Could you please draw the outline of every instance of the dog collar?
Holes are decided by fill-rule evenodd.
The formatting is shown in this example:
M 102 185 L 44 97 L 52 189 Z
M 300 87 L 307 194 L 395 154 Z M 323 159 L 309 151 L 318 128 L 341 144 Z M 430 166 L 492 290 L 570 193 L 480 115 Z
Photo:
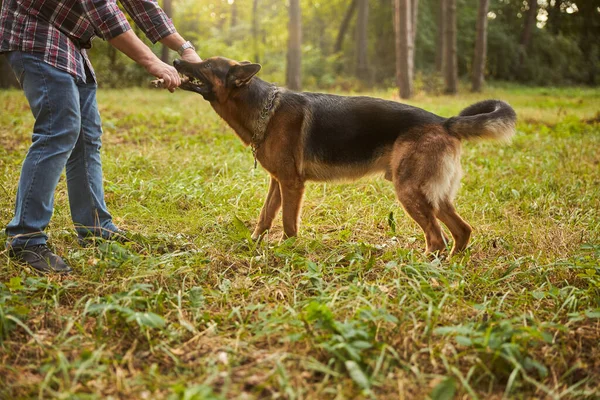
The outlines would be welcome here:
M 252 137 L 251 146 L 252 151 L 254 159 L 254 168 L 258 167 L 257 166 L 257 151 L 260 145 L 263 141 L 266 133 L 266 129 L 275 105 L 275 101 L 279 92 L 279 88 L 277 86 L 273 86 L 273 88 L 265 104 L 265 105 L 261 111 L 255 131 Z

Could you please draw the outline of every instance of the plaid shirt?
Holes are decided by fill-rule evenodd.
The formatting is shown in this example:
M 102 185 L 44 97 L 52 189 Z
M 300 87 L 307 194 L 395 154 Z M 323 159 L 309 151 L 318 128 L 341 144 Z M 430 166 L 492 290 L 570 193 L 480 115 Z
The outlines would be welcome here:
M 45 62 L 86 81 L 85 64 L 93 74 L 93 70 L 85 49 L 91 47 L 91 41 L 95 36 L 109 40 L 131 29 L 125 16 L 118 6 L 116 0 L 3 0 L 0 15 L 0 53 L 17 50 L 32 53 L 41 53 Z M 157 0 L 120 0 L 127 12 L 153 44 L 176 31 L 171 21 L 158 5 Z

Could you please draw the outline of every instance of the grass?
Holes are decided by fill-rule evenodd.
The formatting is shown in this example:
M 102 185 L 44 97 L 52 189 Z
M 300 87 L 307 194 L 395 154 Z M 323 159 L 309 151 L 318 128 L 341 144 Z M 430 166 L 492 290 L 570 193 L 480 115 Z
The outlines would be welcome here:
M 57 189 L 54 216 L 48 230 L 52 245 L 77 271 L 69 277 L 39 277 L 0 254 L 0 398 L 99 398 L 182 399 L 277 398 L 299 399 L 514 398 L 600 398 L 600 137 L 598 89 L 547 89 L 498 86 L 481 95 L 465 94 L 455 97 L 418 95 L 411 103 L 449 117 L 476 100 L 491 97 L 510 101 L 519 115 L 518 134 L 512 144 L 465 143 L 462 160 L 465 176 L 457 201 L 458 211 L 475 227 L 473 240 L 467 252 L 450 260 L 431 260 L 423 255 L 424 242 L 420 229 L 398 207 L 391 185 L 382 179 L 366 179 L 353 183 L 308 185 L 300 238 L 281 242 L 281 218 L 264 242 L 257 244 L 248 239 L 268 188 L 268 175 L 261 169 L 254 170 L 251 153 L 198 95 L 141 90 L 99 91 L 99 102 L 104 124 L 104 156 L 106 199 L 118 226 L 139 234 L 138 244 L 101 243 L 93 248 L 79 248 L 71 225 L 64 176 Z M 22 94 L 15 91 L 0 91 L 0 225 L 11 219 L 20 165 L 27 148 L 33 120 Z M 395 98 L 395 91 L 372 93 L 379 97 Z

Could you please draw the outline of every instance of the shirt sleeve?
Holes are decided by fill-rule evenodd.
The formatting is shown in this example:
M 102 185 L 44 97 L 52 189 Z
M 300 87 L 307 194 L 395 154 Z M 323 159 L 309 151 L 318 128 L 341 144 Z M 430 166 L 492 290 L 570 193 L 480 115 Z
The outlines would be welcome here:
M 81 0 L 84 11 L 87 18 L 95 29 L 95 30 L 104 40 L 109 40 L 131 29 L 131 27 L 125 15 L 118 7 L 116 0 Z
M 123 6 L 139 28 L 143 31 L 151 42 L 155 43 L 164 38 L 177 32 L 171 20 L 159 6 L 157 0 L 120 0 Z

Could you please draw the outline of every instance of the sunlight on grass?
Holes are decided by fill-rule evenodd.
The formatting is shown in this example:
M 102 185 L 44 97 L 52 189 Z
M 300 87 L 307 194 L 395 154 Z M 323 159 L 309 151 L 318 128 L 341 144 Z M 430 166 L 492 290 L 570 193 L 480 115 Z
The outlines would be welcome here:
M 243 398 L 393 398 L 455 395 L 487 399 L 513 395 L 543 398 L 592 398 L 599 396 L 600 368 L 600 127 L 597 114 L 600 95 L 597 89 L 542 89 L 507 86 L 490 88 L 485 94 L 432 97 L 420 93 L 411 103 L 448 117 L 482 98 L 500 98 L 512 104 L 519 115 L 518 133 L 510 146 L 487 142 L 465 144 L 462 159 L 465 176 L 456 202 L 459 212 L 475 227 L 470 249 L 451 260 L 431 260 L 421 254 L 425 244 L 420 229 L 398 207 L 391 185 L 382 179 L 366 179 L 353 183 L 309 183 L 299 238 L 281 242 L 281 217 L 262 243 L 253 243 L 249 237 L 268 187 L 268 175 L 261 169 L 254 170 L 252 155 L 199 96 L 187 93 L 172 94 L 147 90 L 99 91 L 99 100 L 104 126 L 104 165 L 107 202 L 118 225 L 138 234 L 136 244 L 101 243 L 97 248 L 79 248 L 71 225 L 64 176 L 56 195 L 56 209 L 49 231 L 52 245 L 77 271 L 70 278 L 36 277 L 0 254 L 0 398 L 82 398 Z M 6 225 L 11 217 L 20 164 L 26 150 L 33 121 L 21 92 L 5 91 L 0 96 L 0 193 L 0 224 Z M 380 91 L 372 94 L 395 100 L 395 91 Z

